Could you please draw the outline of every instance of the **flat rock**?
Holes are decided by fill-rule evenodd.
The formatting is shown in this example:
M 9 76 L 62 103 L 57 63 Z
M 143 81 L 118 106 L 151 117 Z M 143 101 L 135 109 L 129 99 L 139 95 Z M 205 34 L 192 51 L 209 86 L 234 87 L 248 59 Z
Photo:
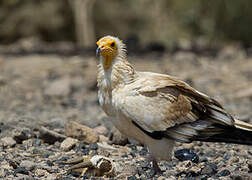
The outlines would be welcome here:
M 22 167 L 28 170 L 29 171 L 33 170 L 36 166 L 36 163 L 32 161 L 26 160 L 25 160 L 20 163 L 20 167 Z
M 40 138 L 44 140 L 44 142 L 51 144 L 55 143 L 57 141 L 63 142 L 62 141 L 67 137 L 54 131 L 48 129 L 44 127 L 41 127 L 39 130 L 40 134 Z
M 27 175 L 29 174 L 29 171 L 27 169 L 23 167 L 20 167 L 14 170 L 14 174 L 19 174 L 17 173 Z
M 63 149 L 65 151 L 71 150 L 76 144 L 77 144 L 78 140 L 70 137 L 68 137 L 61 143 L 60 148 Z
M 73 121 L 67 123 L 65 127 L 65 135 L 69 137 L 75 138 L 85 143 L 90 144 L 98 142 L 99 138 L 98 134 L 93 129 L 86 126 Z

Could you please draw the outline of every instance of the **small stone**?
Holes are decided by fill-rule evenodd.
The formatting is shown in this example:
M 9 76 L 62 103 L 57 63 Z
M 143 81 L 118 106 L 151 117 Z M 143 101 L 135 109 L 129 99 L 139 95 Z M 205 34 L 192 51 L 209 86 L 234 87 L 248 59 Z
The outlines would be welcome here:
M 23 167 L 20 167 L 14 170 L 14 174 L 18 174 L 17 173 L 28 175 L 29 174 L 28 170 Z
M 139 155 L 144 156 L 148 153 L 147 148 L 145 147 L 141 147 L 143 148 L 139 151 Z
M 121 155 L 122 158 L 128 158 L 128 155 L 126 154 Z
M 6 174 L 10 174 L 10 170 L 11 171 L 14 169 L 12 165 L 10 163 L 6 163 L 6 162 L 7 161 L 3 161 L 5 162 L 3 165 L 1 162 L 1 168 L 0 169 L 3 169 L 4 170 Z
M 186 149 L 193 149 L 194 148 L 194 144 L 193 143 L 189 143 L 187 144 L 183 144 L 183 148 Z
M 26 139 L 28 140 L 24 140 L 23 139 L 22 144 L 26 149 L 33 146 L 34 141 L 32 140 L 34 139 Z
M 28 175 L 19 173 L 18 175 L 17 173 L 15 179 L 18 180 L 28 180 L 32 178 Z
M 134 152 L 130 152 L 130 154 L 134 159 L 136 156 Z
M 219 157 L 215 159 L 214 162 L 215 163 L 217 164 L 221 161 L 223 161 L 223 157 Z
M 199 162 L 207 162 L 209 160 L 205 157 L 204 157 L 200 159 Z
M 216 175 L 219 176 L 227 176 L 231 174 L 229 170 L 225 169 L 221 171 Z
M 15 169 L 18 167 L 18 162 L 12 159 L 9 159 L 8 162 L 11 167 Z
M 53 166 L 54 165 L 52 161 L 48 160 L 47 159 L 46 164 L 49 166 Z
M 48 177 L 47 175 L 46 180 L 54 180 L 59 178 L 55 177 L 58 175 L 55 174 L 48 174 Z
M 207 176 L 209 175 L 202 175 L 200 178 L 200 180 L 214 180 L 212 179 L 211 179 Z
M 40 149 L 34 148 L 32 151 L 33 154 L 42 154 L 42 150 Z
M 39 177 L 45 176 L 49 174 L 46 170 L 42 169 L 36 169 L 35 171 L 35 175 Z
M 134 175 L 127 177 L 127 180 L 137 180 L 137 177 Z
M 98 142 L 99 138 L 97 132 L 92 129 L 88 127 L 73 121 L 67 123 L 65 127 L 65 134 L 70 137 L 75 138 L 85 143 L 90 144 Z
M 90 150 L 97 150 L 98 149 L 98 145 L 96 144 L 90 144 L 89 147 Z
M 65 151 L 71 150 L 78 142 L 78 140 L 70 137 L 67 138 L 61 143 L 60 148 L 64 150 Z
M 40 139 L 36 139 L 33 144 L 36 148 L 37 147 L 41 145 L 42 141 Z
M 36 166 L 36 163 L 33 162 L 28 160 L 23 160 L 22 162 L 21 160 L 20 167 L 22 167 L 28 170 L 29 171 L 33 170 Z
M 166 180 L 167 178 L 163 176 L 160 176 L 156 179 L 159 180 Z
M 229 163 L 231 164 L 239 162 L 239 158 L 237 157 L 233 157 L 229 159 Z
M 190 171 L 194 172 L 195 174 L 199 174 L 201 170 L 201 168 L 196 166 L 194 166 L 190 168 Z
M 199 158 L 197 154 L 192 151 L 188 149 L 182 149 L 175 151 L 174 156 L 181 161 L 190 160 L 195 163 L 198 163 L 199 162 Z
M 238 174 L 239 175 L 233 175 L 232 178 L 234 180 L 243 180 L 243 177 L 242 176 Z
M 11 137 L 4 137 L 0 139 L 0 141 L 2 141 L 4 147 L 14 147 L 16 145 L 16 141 Z
M 50 155 L 47 153 L 46 153 L 41 156 L 44 158 L 48 158 Z
M 248 161 L 247 164 L 248 164 L 248 168 L 250 173 L 252 172 L 252 161 Z
M 231 156 L 230 154 L 226 154 L 223 158 L 224 160 L 228 160 L 232 157 Z
M 201 170 L 201 174 L 203 175 L 207 174 L 205 175 L 212 175 L 216 174 L 217 170 L 217 166 L 215 164 L 211 163 L 205 163 L 203 169 Z
M 0 169 L 0 180 L 2 176 L 2 178 L 6 176 L 6 171 L 5 173 L 4 169 Z

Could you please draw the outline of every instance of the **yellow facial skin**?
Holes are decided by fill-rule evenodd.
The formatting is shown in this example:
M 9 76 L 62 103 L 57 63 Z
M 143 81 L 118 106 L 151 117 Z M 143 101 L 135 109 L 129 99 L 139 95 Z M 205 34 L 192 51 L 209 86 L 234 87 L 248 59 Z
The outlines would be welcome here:
M 101 39 L 96 43 L 100 49 L 100 54 L 104 59 L 104 69 L 109 69 L 114 58 L 117 54 L 117 46 L 115 40 L 108 38 L 103 39 L 105 38 Z

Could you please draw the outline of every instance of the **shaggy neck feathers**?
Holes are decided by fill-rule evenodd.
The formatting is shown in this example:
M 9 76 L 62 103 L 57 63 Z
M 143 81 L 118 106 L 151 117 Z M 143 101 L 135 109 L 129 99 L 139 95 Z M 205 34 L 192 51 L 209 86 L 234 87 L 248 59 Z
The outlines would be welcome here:
M 114 58 L 110 68 L 106 69 L 104 67 L 102 63 L 103 60 L 101 58 L 100 63 L 98 66 L 98 75 L 97 79 L 98 83 L 98 87 L 100 87 L 104 90 L 105 89 L 114 89 L 120 86 L 121 85 L 129 84 L 129 83 L 133 82 L 136 75 L 135 71 L 131 64 L 126 60 L 126 56 L 125 52 L 121 52 Z

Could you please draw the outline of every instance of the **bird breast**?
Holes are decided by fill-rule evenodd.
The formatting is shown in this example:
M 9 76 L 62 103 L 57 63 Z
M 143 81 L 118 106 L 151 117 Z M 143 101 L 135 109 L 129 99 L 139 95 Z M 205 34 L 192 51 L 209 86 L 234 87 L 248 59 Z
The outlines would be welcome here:
M 115 110 L 113 106 L 112 98 L 112 94 L 111 90 L 107 89 L 104 89 L 104 87 L 99 87 L 98 93 L 98 97 L 99 103 L 102 108 L 107 115 L 109 116 L 113 116 L 117 115 L 115 114 Z

